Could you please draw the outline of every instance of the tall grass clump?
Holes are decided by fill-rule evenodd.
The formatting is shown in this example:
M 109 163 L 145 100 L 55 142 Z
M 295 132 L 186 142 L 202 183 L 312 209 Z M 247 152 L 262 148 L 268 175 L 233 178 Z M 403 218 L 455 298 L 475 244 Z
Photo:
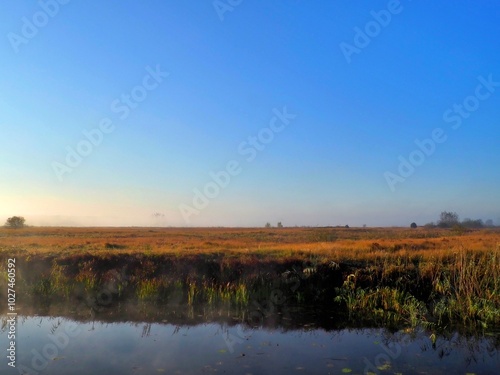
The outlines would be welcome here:
M 65 274 L 65 267 L 59 264 L 54 260 L 50 276 L 51 289 L 51 293 L 61 295 L 68 298 L 73 288 L 73 284 L 70 280 Z
M 373 288 L 361 288 L 356 286 L 356 274 L 350 274 L 341 288 L 336 288 L 337 295 L 335 301 L 345 305 L 350 319 L 358 319 L 371 320 L 378 323 L 393 325 L 402 325 L 414 327 L 421 325 L 425 326 L 428 325 L 426 317 L 427 309 L 424 303 L 418 300 L 409 293 L 403 290 L 385 286 Z
M 187 286 L 188 288 L 188 305 L 191 306 L 193 305 L 197 290 L 196 283 L 192 281 L 190 281 Z
M 84 288 L 87 292 L 95 291 L 99 286 L 100 281 L 97 274 L 97 268 L 94 260 L 89 260 L 91 261 L 86 261 L 82 262 L 79 266 L 79 271 L 75 278 L 76 282 L 83 284 Z
M 161 280 L 155 279 L 145 279 L 139 281 L 136 287 L 136 292 L 137 296 L 140 300 L 144 300 L 153 299 L 158 297 L 161 285 Z
M 234 282 L 220 283 L 204 281 L 197 283 L 193 280 L 188 281 L 186 286 L 187 294 L 187 303 L 191 306 L 197 303 L 205 303 L 211 306 L 222 304 L 226 304 L 244 307 L 249 304 L 249 293 L 247 285 L 243 282 Z
M 36 281 L 29 283 L 21 279 L 19 280 L 30 287 L 34 296 L 39 296 L 48 297 L 55 296 L 67 298 L 71 295 L 74 287 L 74 282 L 65 275 L 65 267 L 60 265 L 55 261 L 53 261 L 50 272 L 44 274 Z
M 432 297 L 435 301 L 433 312 L 440 323 L 462 322 L 462 324 L 477 323 L 485 328 L 489 325 L 495 325 L 500 324 L 500 252 L 498 248 L 488 252 L 477 252 L 461 249 L 452 256 L 449 267 L 437 275 L 433 282 L 433 293 Z

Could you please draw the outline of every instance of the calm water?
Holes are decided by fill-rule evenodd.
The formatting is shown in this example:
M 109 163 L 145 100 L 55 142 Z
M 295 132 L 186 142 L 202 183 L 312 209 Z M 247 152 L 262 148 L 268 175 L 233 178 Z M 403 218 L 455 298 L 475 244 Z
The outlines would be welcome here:
M 218 321 L 197 322 L 192 324 L 171 323 L 167 318 L 154 322 L 124 321 L 122 315 L 116 323 L 108 316 L 104 321 L 95 316 L 87 319 L 75 319 L 52 316 L 18 316 L 16 344 L 16 369 L 7 366 L 8 360 L 4 354 L 0 367 L 0 374 L 94 374 L 212 374 L 361 374 L 368 373 L 393 374 L 500 374 L 499 337 L 466 338 L 457 334 L 438 338 L 434 347 L 426 331 L 401 331 L 392 333 L 381 329 L 331 329 L 303 324 L 302 328 L 290 328 L 280 324 L 255 327 Z M 5 354 L 9 346 L 7 335 L 8 326 L 3 325 L 0 337 L 0 346 Z M 2 323 L 6 323 L 6 316 L 2 315 Z

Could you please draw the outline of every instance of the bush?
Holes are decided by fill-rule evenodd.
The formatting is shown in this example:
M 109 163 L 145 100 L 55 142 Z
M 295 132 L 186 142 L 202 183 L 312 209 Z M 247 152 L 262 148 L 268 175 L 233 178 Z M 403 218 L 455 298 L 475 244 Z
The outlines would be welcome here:
M 417 228 L 417 224 L 414 222 L 412 222 L 410 226 L 410 228 L 414 229 Z
M 482 220 L 480 219 L 474 220 L 467 218 L 462 221 L 461 225 L 467 228 L 483 228 L 484 226 L 484 224 Z
M 20 228 L 24 227 L 25 222 L 25 218 L 20 216 L 14 216 L 7 219 L 5 225 L 6 227 L 15 228 Z
M 459 217 L 457 213 L 456 212 L 452 212 L 443 211 L 440 215 L 440 219 L 438 223 L 438 226 L 442 228 L 451 228 L 458 224 L 459 224 Z

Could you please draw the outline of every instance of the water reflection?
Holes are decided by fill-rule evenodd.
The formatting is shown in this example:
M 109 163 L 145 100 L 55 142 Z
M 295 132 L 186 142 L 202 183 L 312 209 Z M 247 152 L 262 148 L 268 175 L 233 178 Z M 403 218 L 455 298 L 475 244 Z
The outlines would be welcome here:
M 286 315 L 279 311 L 260 320 L 245 316 L 244 312 L 226 309 L 211 309 L 204 307 L 145 305 L 138 304 L 93 311 L 53 306 L 41 316 L 30 312 L 17 318 L 17 369 L 7 367 L 5 356 L 0 365 L 2 374 L 135 374 L 206 374 L 215 373 L 238 374 L 358 374 L 369 373 L 392 374 L 396 373 L 409 374 L 497 374 L 500 367 L 500 338 L 493 333 L 485 337 L 467 337 L 454 333 L 447 336 L 438 336 L 434 345 L 429 338 L 429 332 L 406 330 L 393 332 L 375 328 L 348 328 L 327 312 L 321 313 L 291 308 Z M 3 314 L 0 341 L 1 348 L 8 348 L 6 318 Z

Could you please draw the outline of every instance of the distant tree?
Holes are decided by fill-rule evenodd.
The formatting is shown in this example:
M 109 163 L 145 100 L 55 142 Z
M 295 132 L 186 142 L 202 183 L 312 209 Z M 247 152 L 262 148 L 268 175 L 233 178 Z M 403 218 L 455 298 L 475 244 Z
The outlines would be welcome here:
M 423 226 L 426 228 L 435 228 L 436 226 L 437 225 L 433 222 L 429 222 L 431 223 L 427 223 Z
M 283 226 L 281 222 L 278 222 L 277 225 L 278 228 L 283 228 Z
M 8 218 L 6 221 L 5 226 L 12 228 L 20 228 L 24 227 L 25 222 L 25 218 L 21 216 L 15 216 Z
M 466 228 L 480 228 L 484 227 L 484 224 L 482 220 L 481 219 L 473 220 L 469 218 L 467 218 L 462 221 L 461 225 Z
M 417 224 L 414 222 L 412 222 L 410 226 L 413 230 L 414 229 L 417 228 Z
M 265 228 L 271 228 L 271 225 L 268 221 L 265 225 Z
M 456 212 L 452 212 L 443 211 L 440 215 L 440 219 L 438 223 L 438 226 L 444 228 L 450 228 L 458 224 L 459 224 L 459 217 L 457 213 Z
M 349 225 L 345 225 L 345 228 L 349 228 Z
M 363 224 L 363 228 L 366 228 L 368 226 L 365 224 Z
M 492 219 L 487 219 L 485 222 L 485 226 L 488 227 L 492 227 L 494 226 L 493 221 Z

